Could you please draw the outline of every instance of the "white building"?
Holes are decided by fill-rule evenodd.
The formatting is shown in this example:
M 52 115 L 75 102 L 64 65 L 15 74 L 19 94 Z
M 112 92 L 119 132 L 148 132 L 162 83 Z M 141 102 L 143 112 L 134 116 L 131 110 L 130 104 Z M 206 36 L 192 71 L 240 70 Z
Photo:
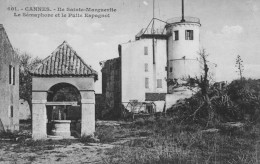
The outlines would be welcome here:
M 168 40 L 167 38 L 168 45 L 167 49 L 168 63 L 168 79 L 181 79 L 189 77 L 193 77 L 197 76 L 200 72 L 200 66 L 198 61 L 200 56 L 198 55 L 200 47 L 200 25 L 201 27 L 200 20 L 197 18 L 190 17 L 186 17 L 182 22 L 180 18 L 174 18 L 167 21 L 168 24 L 165 27 L 167 32 Z
M 119 108 L 123 104 L 126 109 L 133 112 L 139 112 L 141 111 L 148 112 L 152 110 L 158 112 L 164 111 L 165 107 L 168 107 L 175 102 L 171 102 L 171 100 L 176 101 L 181 93 L 174 95 L 173 91 L 167 82 L 171 81 L 175 81 L 179 79 L 183 80 L 192 77 L 198 76 L 200 72 L 199 54 L 198 56 L 200 45 L 200 36 L 199 29 L 201 25 L 198 18 L 188 17 L 174 18 L 167 21 L 164 29 L 158 29 L 154 30 L 148 29 L 143 29 L 136 35 L 136 39 L 119 45 L 119 58 L 108 60 L 102 64 L 103 82 L 103 92 L 106 104 L 110 104 L 108 108 Z M 166 96 L 169 101 L 165 104 Z M 117 62 L 117 67 L 113 66 Z M 114 100 L 116 96 L 118 100 Z
M 142 38 L 138 38 L 139 40 L 132 41 L 127 43 L 121 44 L 121 50 L 120 55 L 121 59 L 122 95 L 122 102 L 128 102 L 132 100 L 137 100 L 140 102 L 146 101 L 146 93 L 167 93 L 167 85 L 166 80 L 167 72 L 166 68 L 167 58 L 166 44 L 167 44 L 165 35 L 163 38 L 161 35 L 154 35 L 153 38 L 149 35 L 143 33 Z

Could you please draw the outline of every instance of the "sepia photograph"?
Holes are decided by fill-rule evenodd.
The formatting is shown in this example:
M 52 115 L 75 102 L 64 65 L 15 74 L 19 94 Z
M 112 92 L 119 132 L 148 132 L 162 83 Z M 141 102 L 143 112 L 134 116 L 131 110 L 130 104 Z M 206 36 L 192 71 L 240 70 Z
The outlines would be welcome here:
M 260 164 L 260 158 L 260 0 L 255 0 L 0 0 L 0 164 L 81 164 L 85 163 L 96 164 Z

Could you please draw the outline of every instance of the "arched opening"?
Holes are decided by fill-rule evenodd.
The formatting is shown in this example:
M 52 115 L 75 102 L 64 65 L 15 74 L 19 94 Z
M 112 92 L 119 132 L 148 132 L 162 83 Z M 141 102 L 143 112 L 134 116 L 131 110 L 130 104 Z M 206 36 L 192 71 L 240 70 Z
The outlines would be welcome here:
M 79 136 L 80 131 L 81 109 L 81 95 L 79 91 L 76 87 L 71 84 L 67 83 L 60 83 L 53 85 L 47 92 L 47 101 L 46 105 L 47 113 L 47 121 L 48 119 L 47 128 L 47 134 L 50 135 L 60 136 L 67 137 L 72 135 L 73 136 Z
M 76 87 L 71 84 L 67 83 L 60 83 L 53 85 L 48 91 L 47 100 L 48 102 L 52 102 L 59 101 L 57 102 L 66 101 L 76 101 L 80 103 L 81 99 L 81 96 L 79 91 Z

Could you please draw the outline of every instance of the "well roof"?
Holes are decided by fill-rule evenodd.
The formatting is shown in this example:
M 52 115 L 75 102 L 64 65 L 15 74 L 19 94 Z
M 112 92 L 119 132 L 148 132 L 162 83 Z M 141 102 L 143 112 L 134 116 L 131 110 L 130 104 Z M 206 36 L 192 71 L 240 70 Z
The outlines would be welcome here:
M 53 51 L 51 55 L 44 59 L 35 69 L 30 72 L 33 76 L 43 76 L 54 77 L 56 76 L 61 77 L 68 76 L 77 77 L 81 77 L 94 76 L 95 80 L 97 79 L 97 72 L 84 62 L 82 58 L 78 55 L 66 41 L 64 41 L 61 45 L 57 47 L 55 51 Z

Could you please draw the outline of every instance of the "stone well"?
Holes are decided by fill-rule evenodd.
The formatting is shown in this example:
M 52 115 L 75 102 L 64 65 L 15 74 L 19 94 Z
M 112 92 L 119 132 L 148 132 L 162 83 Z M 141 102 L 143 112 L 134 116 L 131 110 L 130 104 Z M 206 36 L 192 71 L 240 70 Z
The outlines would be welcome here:
M 53 123 L 52 135 L 53 134 L 55 136 L 70 137 L 71 135 L 70 126 L 71 120 L 53 120 L 52 124 Z

